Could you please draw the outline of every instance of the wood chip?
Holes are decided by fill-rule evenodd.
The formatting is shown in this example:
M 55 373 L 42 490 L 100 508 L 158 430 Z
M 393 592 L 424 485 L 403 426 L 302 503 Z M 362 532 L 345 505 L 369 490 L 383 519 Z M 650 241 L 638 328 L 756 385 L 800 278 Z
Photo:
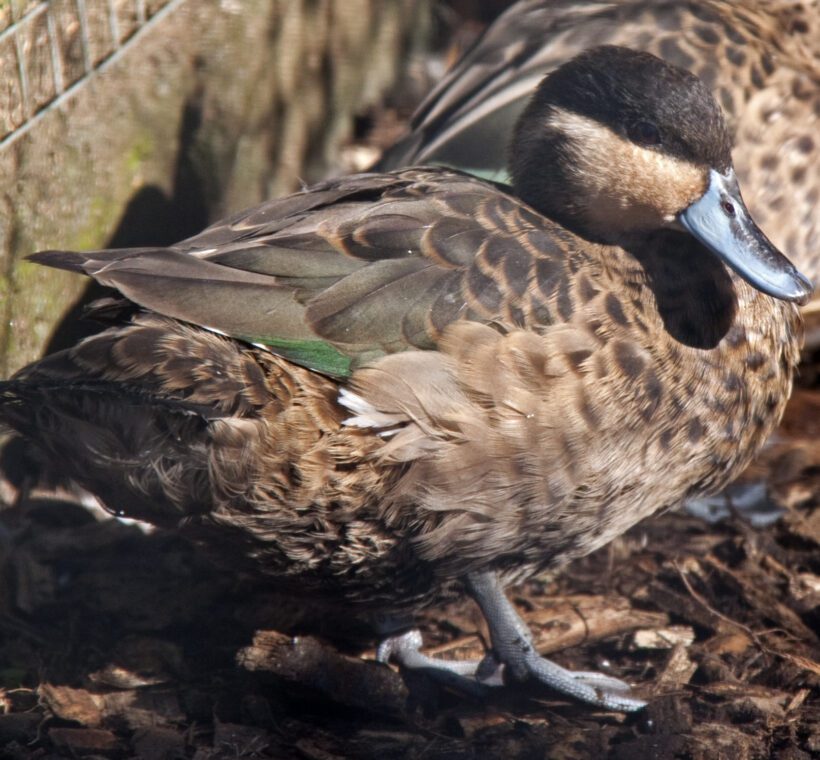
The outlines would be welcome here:
M 40 685 L 39 692 L 42 699 L 54 715 L 65 720 L 73 721 L 90 728 L 98 727 L 102 721 L 101 702 L 100 698 L 83 689 L 76 689 L 65 686 L 57 686 L 47 683 Z
M 24 744 L 29 743 L 37 731 L 44 719 L 41 712 L 24 712 L 20 713 L 0 714 L 0 749 L 12 742 L 16 742 Z
M 47 734 L 56 747 L 67 750 L 75 755 L 102 755 L 106 756 L 120 754 L 123 748 L 113 732 L 101 729 L 69 728 L 51 728 Z
M 632 642 L 635 647 L 641 649 L 670 649 L 679 644 L 685 647 L 691 646 L 695 639 L 695 631 L 691 626 L 681 625 L 655 629 L 646 629 L 634 632 Z
M 102 686 L 108 686 L 120 689 L 131 689 L 160 684 L 169 680 L 168 676 L 150 676 L 141 674 L 113 664 L 109 664 L 99 670 L 89 674 L 89 679 L 93 682 Z
M 801 669 L 807 670 L 820 677 L 820 662 L 808 658 L 800 655 L 796 655 L 789 653 L 780 653 L 783 657 Z
M 669 616 L 663 613 L 635 609 L 626 598 L 616 596 L 572 595 L 548 599 L 532 611 L 522 611 L 522 616 L 532 632 L 536 649 L 542 654 L 546 655 L 571 647 L 588 644 L 643 628 L 662 628 L 669 625 Z M 457 654 L 458 658 L 481 658 L 485 653 L 483 643 L 476 634 L 459 638 L 425 651 L 432 656 Z
M 776 592 L 758 567 L 753 565 L 744 567 L 743 572 L 736 571 L 717 559 L 713 554 L 703 560 L 721 575 L 722 579 L 734 585 L 742 594 L 745 601 L 764 616 L 777 622 L 778 626 L 783 628 L 799 639 L 807 641 L 818 641 L 817 633 L 806 626 L 798 614 L 781 601 Z
M 742 631 L 738 630 L 736 631 L 715 635 L 705 642 L 703 646 L 704 650 L 715 655 L 739 655 L 746 651 L 753 643 L 752 637 Z
M 177 688 L 160 688 L 123 691 L 118 690 L 102 695 L 102 711 L 105 722 L 114 720 L 132 730 L 153 727 L 173 726 L 184 722 L 186 715 L 180 704 L 179 692 Z
M 396 715 L 405 713 L 408 691 L 400 675 L 386 666 L 341 654 L 335 649 L 312 637 L 291 637 L 275 631 L 260 631 L 255 635 L 252 645 L 240 650 L 237 656 L 238 664 L 252 671 L 262 671 L 316 690 L 342 704 L 363 709 L 371 713 Z
M 655 693 L 661 693 L 674 690 L 688 684 L 697 669 L 697 664 L 691 660 L 684 644 L 678 643 L 673 648 L 667 660 L 664 668 L 655 681 L 652 688 Z
M 808 696 L 811 694 L 811 690 L 803 688 L 797 692 L 785 708 L 786 713 L 792 712 L 799 709 L 803 704 Z
M 145 728 L 135 732 L 131 740 L 132 747 L 136 756 L 143 760 L 173 760 L 184 756 L 185 740 L 183 735 L 175 730 L 167 728 Z

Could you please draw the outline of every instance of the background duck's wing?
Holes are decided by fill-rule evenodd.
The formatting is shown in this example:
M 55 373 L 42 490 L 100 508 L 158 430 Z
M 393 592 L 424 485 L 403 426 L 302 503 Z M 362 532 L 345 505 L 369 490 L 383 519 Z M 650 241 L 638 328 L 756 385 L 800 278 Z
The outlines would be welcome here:
M 109 250 L 85 253 L 50 251 L 33 255 L 36 261 L 89 274 L 142 307 L 266 347 L 298 364 L 335 376 L 346 376 L 363 361 L 410 348 L 434 348 L 443 329 L 457 319 L 522 325 L 553 322 L 553 297 L 567 278 L 573 247 L 571 237 L 518 201 L 479 179 L 444 170 L 415 169 L 388 175 L 357 175 L 332 181 L 247 211 L 171 248 Z
M 409 135 L 385 152 L 375 168 L 384 171 L 414 164 L 434 163 L 452 166 L 495 181 L 508 182 L 506 148 L 515 123 L 538 83 L 545 74 L 581 51 L 582 45 L 569 54 L 565 46 L 551 44 L 556 34 L 568 28 L 579 28 L 588 19 L 603 15 L 609 22 L 612 2 L 595 2 L 584 4 L 525 0 L 514 5 L 500 16 L 426 97 L 412 116 Z

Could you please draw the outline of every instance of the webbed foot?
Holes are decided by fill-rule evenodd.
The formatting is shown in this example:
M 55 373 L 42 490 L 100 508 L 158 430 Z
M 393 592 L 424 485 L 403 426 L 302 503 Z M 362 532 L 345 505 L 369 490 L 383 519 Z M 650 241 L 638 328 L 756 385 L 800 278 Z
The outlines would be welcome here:
M 378 648 L 377 659 L 381 662 L 395 661 L 408 670 L 422 671 L 444 686 L 477 697 L 484 697 L 490 689 L 514 682 L 534 681 L 552 690 L 597 707 L 620 712 L 637 711 L 645 706 L 646 702 L 632 695 L 630 684 L 601 673 L 568 670 L 539 655 L 534 648 L 530 631 L 507 598 L 493 573 L 471 574 L 467 579 L 467 588 L 480 607 L 488 623 L 493 649 L 483 659 L 465 660 L 444 660 L 421 653 L 422 637 L 418 628 L 385 639 Z
M 486 572 L 468 575 L 466 582 L 468 590 L 479 606 L 488 624 L 494 653 L 498 661 L 504 664 L 507 678 L 517 681 L 533 680 L 553 690 L 594 706 L 621 712 L 632 712 L 643 708 L 647 704 L 644 700 L 631 695 L 631 687 L 623 681 L 597 672 L 568 670 L 539 655 L 534 647 L 531 632 L 507 598 L 494 573 Z

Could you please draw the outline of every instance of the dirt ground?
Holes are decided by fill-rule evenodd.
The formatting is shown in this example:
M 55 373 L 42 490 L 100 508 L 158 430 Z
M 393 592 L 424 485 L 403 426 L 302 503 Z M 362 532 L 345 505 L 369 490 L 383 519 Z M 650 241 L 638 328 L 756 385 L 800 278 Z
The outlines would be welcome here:
M 632 717 L 595 711 L 538 690 L 503 689 L 484 702 L 444 691 L 424 676 L 405 674 L 373 662 L 376 641 L 367 620 L 329 618 L 250 579 L 223 574 L 177 536 L 102 517 L 79 493 L 41 488 L 23 496 L 19 476 L 0 481 L 0 758 L 274 758 L 329 760 L 336 758 L 614 758 L 700 758 L 804 760 L 820 755 L 820 359 L 809 357 L 781 429 L 744 480 L 758 484 L 757 516 L 778 518 L 765 527 L 754 527 L 732 498 L 713 506 L 727 515 L 712 523 L 682 511 L 660 515 L 553 578 L 538 579 L 510 592 L 533 631 L 539 650 L 566 667 L 603 670 L 632 683 L 651 703 Z M 480 656 L 485 633 L 475 607 L 466 602 L 428 610 L 419 617 L 429 652 L 455 657 Z M 367 120 L 372 147 L 395 133 L 403 115 L 390 112 Z M 6 473 L 25 473 L 26 462 L 15 448 L 5 453 Z M 362 146 L 350 146 L 352 163 Z

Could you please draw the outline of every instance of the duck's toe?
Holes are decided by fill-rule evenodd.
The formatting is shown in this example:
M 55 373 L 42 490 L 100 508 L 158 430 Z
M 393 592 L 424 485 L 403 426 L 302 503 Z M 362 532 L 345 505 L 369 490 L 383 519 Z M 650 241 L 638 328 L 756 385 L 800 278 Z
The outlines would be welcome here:
M 630 686 L 622 681 L 597 672 L 573 672 L 539 655 L 534 647 L 531 633 L 526 624 L 506 597 L 494 572 L 471 573 L 466 579 L 467 589 L 480 607 L 488 625 L 493 648 L 497 662 L 502 663 L 506 679 L 522 682 L 534 681 L 552 690 L 589 704 L 613 711 L 632 712 L 644 707 L 647 702 L 632 695 Z
M 383 663 L 394 662 L 407 670 L 422 672 L 444 687 L 478 698 L 485 697 L 490 689 L 506 685 L 505 674 L 515 673 L 515 681 L 534 681 L 552 690 L 590 704 L 613 711 L 630 712 L 643 708 L 647 702 L 631 695 L 631 686 L 623 681 L 595 671 L 571 671 L 531 652 L 515 658 L 515 662 L 501 663 L 492 652 L 481 659 L 459 660 L 447 660 L 429 656 L 421 652 L 422 636 L 417 628 L 389 637 L 380 644 L 377 651 L 377 660 Z
M 418 629 L 413 629 L 400 634 L 391 636 L 382 641 L 377 650 L 377 660 L 383 663 L 394 662 L 403 668 L 417 672 L 423 672 L 445 687 L 478 698 L 486 695 L 488 688 L 502 683 L 500 675 L 495 679 L 492 673 L 486 671 L 485 659 L 455 660 L 446 660 L 425 655 L 420 651 L 423 641 L 421 633 Z
M 510 669 L 520 672 L 524 670 L 529 678 L 553 690 L 583 702 L 609 710 L 624 712 L 634 712 L 646 706 L 646 701 L 632 695 L 630 685 L 618 679 L 593 671 L 576 672 L 566 669 L 547 659 L 534 654 L 530 654 L 525 656 Z

